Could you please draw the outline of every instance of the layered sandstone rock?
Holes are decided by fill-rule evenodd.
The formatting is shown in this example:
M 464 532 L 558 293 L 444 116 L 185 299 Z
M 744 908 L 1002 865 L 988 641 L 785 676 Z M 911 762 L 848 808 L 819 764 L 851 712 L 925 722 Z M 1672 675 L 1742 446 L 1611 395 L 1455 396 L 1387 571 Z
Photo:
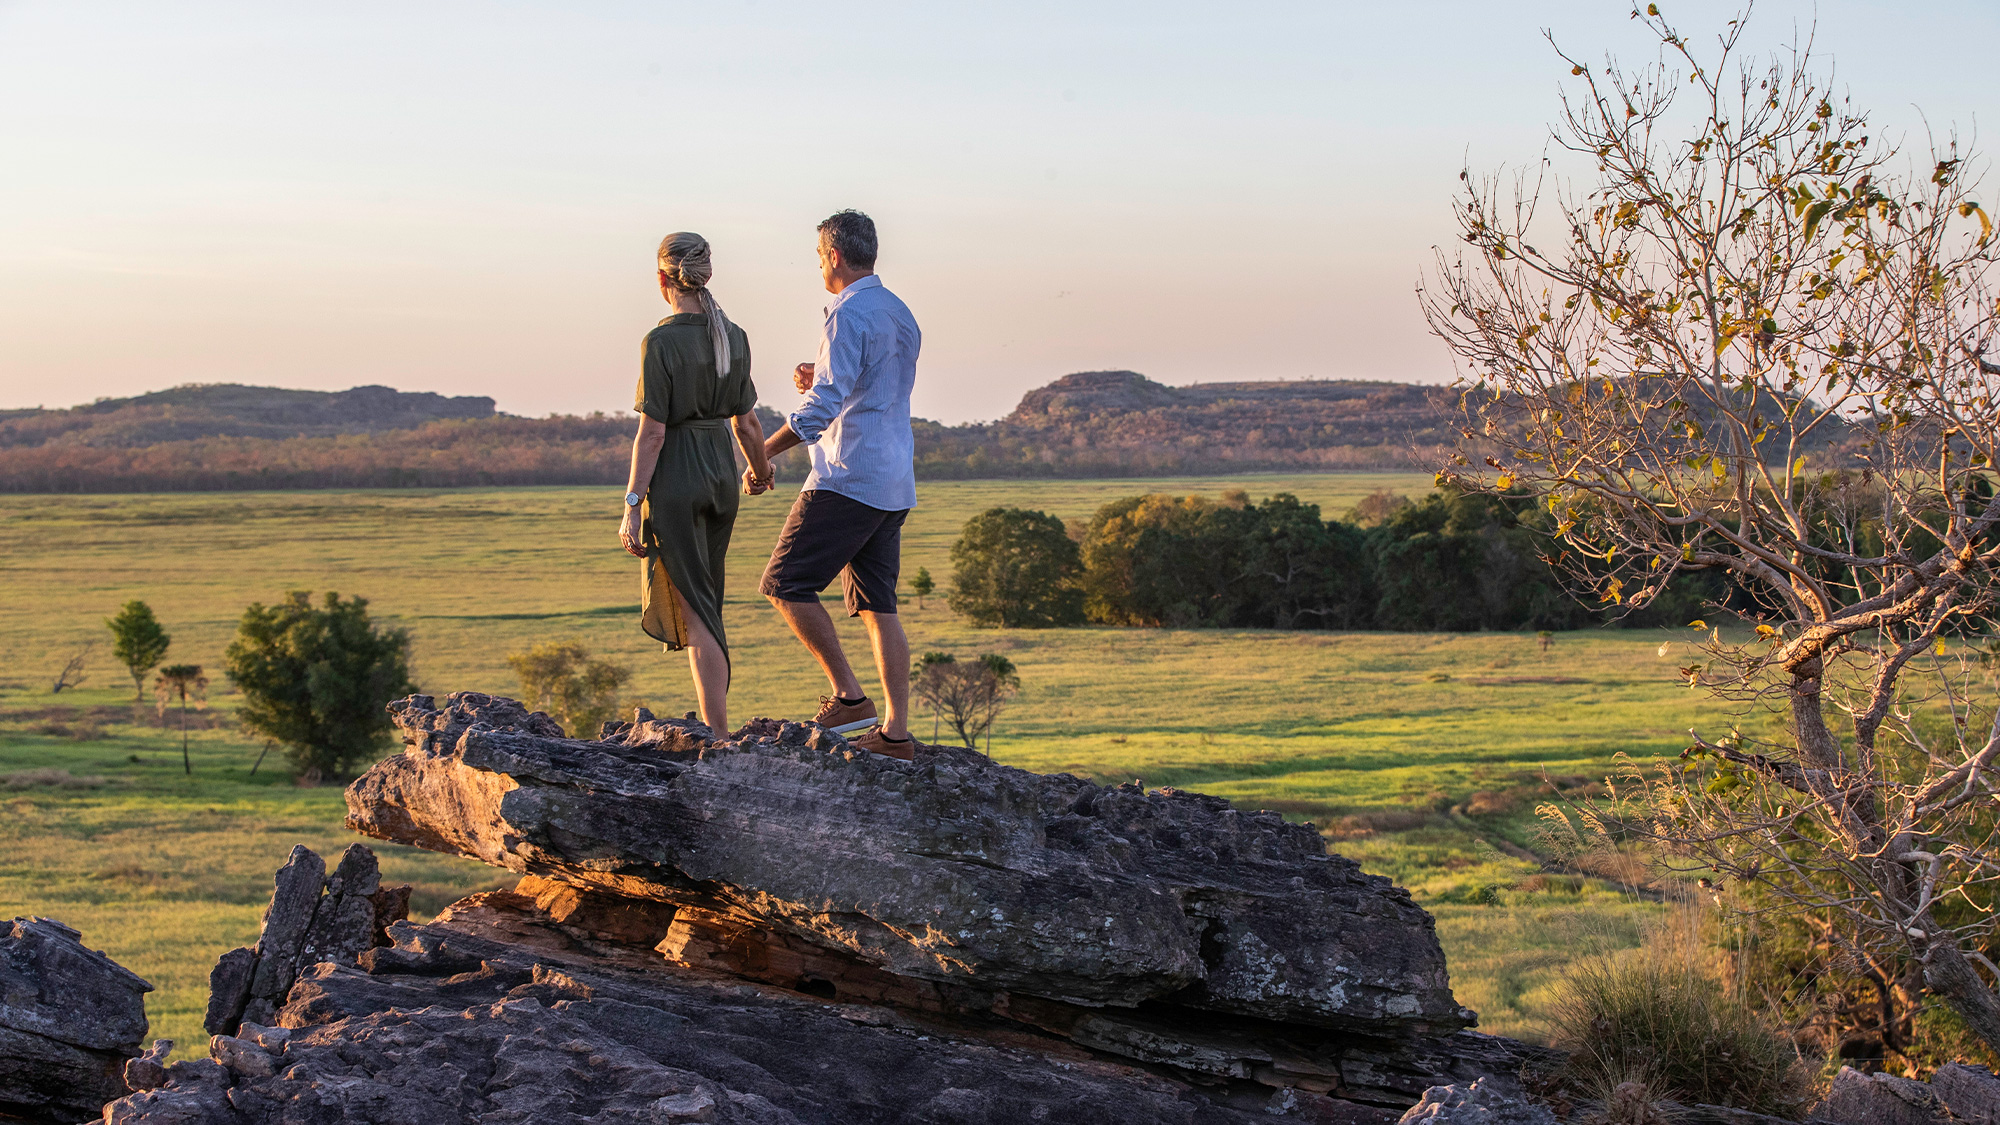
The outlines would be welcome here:
M 148 1025 L 143 998 L 152 986 L 103 954 L 83 947 L 78 932 L 50 918 L 16 918 L 0 930 L 0 1115 L 94 1116 L 105 1101 L 123 1092 L 122 1070 L 127 1060 L 137 1055 Z
M 690 721 L 609 724 L 599 740 L 575 740 L 512 701 L 461 693 L 443 703 L 418 695 L 393 707 L 409 748 L 349 787 L 350 825 L 367 835 L 475 857 L 523 875 L 516 889 L 470 896 L 427 925 L 392 924 L 356 955 L 354 942 L 317 940 L 297 901 L 342 918 L 372 884 L 323 872 L 301 848 L 281 874 L 263 939 L 218 975 L 211 1059 L 142 1070 L 146 1089 L 109 1107 L 110 1123 L 272 1125 L 280 1121 L 865 1123 L 1180 1122 L 1226 1125 L 1278 1118 L 1345 1125 L 1387 1125 L 1433 1086 L 1475 1083 L 1516 1094 L 1523 1065 L 1550 1066 L 1549 1052 L 1461 1029 L 1473 1016 L 1453 1003 L 1431 920 L 1401 891 L 1325 850 L 1313 831 L 1210 798 L 1027 774 L 965 751 L 924 747 L 911 765 L 868 758 L 818 728 L 759 720 L 727 740 Z
M 385 927 L 406 917 L 410 887 L 381 888 L 377 858 L 367 846 L 355 843 L 345 850 L 331 875 L 320 856 L 301 845 L 294 847 L 287 863 L 276 873 L 274 893 L 255 946 L 234 948 L 223 955 L 210 974 L 211 996 L 203 1025 L 211 1035 L 233 1034 L 240 1022 L 269 1023 L 303 968 L 324 961 L 352 964 L 364 951 L 384 942 Z
M 461 692 L 443 703 L 419 695 L 391 706 L 409 749 L 374 768 L 348 789 L 349 826 L 364 835 L 471 856 L 500 867 L 627 896 L 730 915 L 915 981 L 1110 1009 L 1160 1005 L 1395 1037 L 1448 1033 L 1473 1021 L 1453 1000 L 1432 920 L 1399 888 L 1326 851 L 1316 832 L 1269 813 L 1241 813 L 1219 798 L 1033 774 L 997 765 L 972 752 L 926 746 L 912 765 L 868 757 L 814 726 L 761 722 L 724 741 L 696 723 L 658 721 L 612 729 L 603 741 L 563 739 L 553 724 L 510 701 Z

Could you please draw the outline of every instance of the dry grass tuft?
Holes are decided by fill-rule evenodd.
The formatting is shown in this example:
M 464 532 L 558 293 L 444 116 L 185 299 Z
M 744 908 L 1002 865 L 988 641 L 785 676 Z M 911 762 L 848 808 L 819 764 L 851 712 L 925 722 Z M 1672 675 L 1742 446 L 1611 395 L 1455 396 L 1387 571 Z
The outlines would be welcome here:
M 1658 940 L 1638 950 L 1579 961 L 1565 975 L 1549 1011 L 1557 1045 L 1571 1052 L 1567 1073 L 1579 1091 L 1610 1106 L 1668 1098 L 1683 1103 L 1713 1104 L 1790 1117 L 1804 1104 L 1810 1087 L 1807 1070 L 1791 1042 L 1768 1026 L 1750 1005 L 1728 994 L 1716 979 L 1702 969 L 1686 941 Z M 1640 1121 L 1629 1112 L 1618 1121 Z

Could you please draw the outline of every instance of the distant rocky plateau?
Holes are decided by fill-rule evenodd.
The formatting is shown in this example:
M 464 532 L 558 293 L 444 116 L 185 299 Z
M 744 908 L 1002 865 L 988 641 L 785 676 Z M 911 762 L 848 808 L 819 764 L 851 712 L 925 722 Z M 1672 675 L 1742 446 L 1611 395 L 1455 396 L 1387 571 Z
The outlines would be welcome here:
M 622 480 L 633 423 L 622 396 L 607 399 L 604 414 L 526 418 L 498 414 L 490 397 L 446 397 L 369 385 L 335 393 L 213 383 L 68 408 L 0 411 L 0 492 L 142 492 L 290 488 L 615 484 Z M 1227 382 L 1168 387 L 1129 370 L 1069 374 L 1027 394 L 1011 414 L 991 422 L 949 425 L 914 419 L 916 469 L 923 479 L 1143 476 L 1224 472 L 1407 468 L 1435 469 L 1450 456 L 1454 397 L 1446 387 L 1363 381 Z M 783 424 L 777 410 L 758 408 L 767 431 Z M 789 388 L 766 388 L 780 407 L 794 400 Z
M 279 870 L 258 943 L 222 955 L 211 976 L 208 1057 L 173 1063 L 165 1040 L 143 1049 L 145 982 L 81 945 L 80 934 L 48 919 L 18 920 L 0 935 L 0 1115 L 131 1125 L 709 1122 L 772 1125 L 1317 1122 L 1555 1122 L 1534 1093 L 1563 1060 L 1558 1052 L 1469 1030 L 1477 1017 L 1454 1001 L 1432 920 L 1402 889 L 1327 851 L 1314 829 L 1198 794 L 1024 773 L 960 748 L 922 746 L 913 764 L 872 757 L 813 725 L 757 719 L 731 735 L 641 712 L 582 740 L 504 697 L 410 696 L 390 708 L 406 747 L 348 787 L 348 826 L 365 836 L 470 857 L 521 876 L 515 888 L 465 897 L 424 926 L 407 921 L 408 888 L 384 887 L 372 851 L 357 843 L 331 863 L 298 846 Z M 1929 1086 L 1845 1073 L 1835 1089 L 1855 1109 L 1835 1122 L 1976 1120 L 2000 1081 L 1971 1067 Z M 1716 1107 L 1685 1107 L 1680 1121 L 1756 1125 L 1776 1120 Z

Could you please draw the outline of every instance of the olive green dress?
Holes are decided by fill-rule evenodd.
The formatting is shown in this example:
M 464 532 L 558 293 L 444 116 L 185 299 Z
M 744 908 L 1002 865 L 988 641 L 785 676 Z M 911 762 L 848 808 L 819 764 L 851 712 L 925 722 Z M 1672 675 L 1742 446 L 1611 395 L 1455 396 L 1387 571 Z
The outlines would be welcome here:
M 729 419 L 752 411 L 756 401 L 747 336 L 736 325 L 730 324 L 731 370 L 719 379 L 706 315 L 678 314 L 666 318 L 646 336 L 635 409 L 665 426 L 665 439 L 646 494 L 642 532 L 647 551 L 642 577 L 642 629 L 670 651 L 686 647 L 689 634 L 672 591 L 675 587 L 728 655 L 722 619 L 725 559 L 738 508 L 740 486 Z

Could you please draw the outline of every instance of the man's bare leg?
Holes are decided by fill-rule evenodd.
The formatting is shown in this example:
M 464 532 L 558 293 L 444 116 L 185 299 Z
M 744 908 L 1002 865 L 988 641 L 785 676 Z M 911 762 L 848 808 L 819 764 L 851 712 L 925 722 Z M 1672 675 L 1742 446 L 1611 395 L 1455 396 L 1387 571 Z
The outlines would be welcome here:
M 727 692 L 729 681 L 729 661 L 722 648 L 676 587 L 675 593 L 688 634 L 687 650 L 697 698 L 698 712 L 703 722 L 719 735 L 726 736 L 731 732 L 727 722 Z
M 850 700 L 864 698 L 864 693 L 845 655 L 831 617 L 819 600 L 794 602 L 770 596 L 770 601 L 779 612 L 795 635 L 819 663 L 829 680 L 833 695 Z
M 862 611 L 861 616 L 868 630 L 879 674 L 882 679 L 886 706 L 880 724 L 886 736 L 899 741 L 908 738 L 906 723 L 908 710 L 910 669 L 911 665 L 907 638 L 897 614 Z

